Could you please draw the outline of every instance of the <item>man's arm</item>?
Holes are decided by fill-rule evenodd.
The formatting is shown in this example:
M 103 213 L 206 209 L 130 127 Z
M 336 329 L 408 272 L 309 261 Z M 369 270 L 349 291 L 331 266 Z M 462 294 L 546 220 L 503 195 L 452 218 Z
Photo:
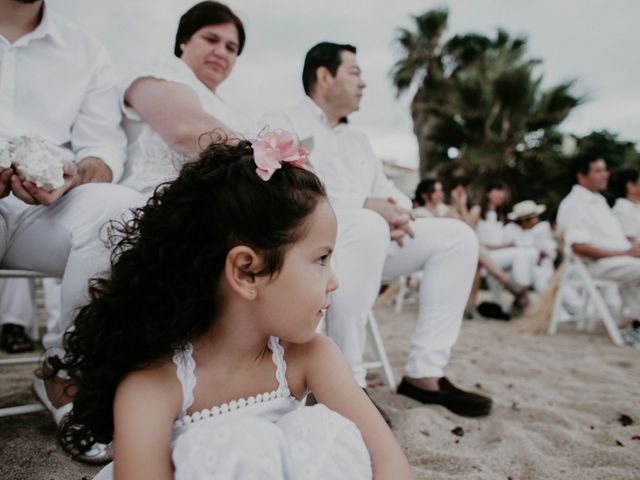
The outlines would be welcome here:
M 640 246 L 634 244 L 630 249 L 624 251 L 620 251 L 598 248 L 586 243 L 575 243 L 571 245 L 572 250 L 575 254 L 589 258 L 593 260 L 618 256 L 629 256 L 640 257 Z
M 414 233 L 410 227 L 410 222 L 415 219 L 413 213 L 409 210 L 397 205 L 393 197 L 385 198 L 369 197 L 365 199 L 364 208 L 374 211 L 382 216 L 388 222 L 390 229 L 390 236 L 391 240 L 396 242 L 399 246 L 403 246 L 403 238 L 407 235 L 414 239 Z
M 75 156 L 75 161 L 81 178 L 73 179 L 71 188 L 84 183 L 109 181 L 116 183 L 122 175 L 126 156 L 126 137 L 120 125 L 122 119 L 119 100 L 119 93 L 113 69 L 104 47 L 98 45 L 94 63 L 90 66 L 93 70 L 92 76 L 82 99 L 78 113 L 71 128 L 71 147 Z M 105 166 L 111 172 L 107 175 L 104 171 Z

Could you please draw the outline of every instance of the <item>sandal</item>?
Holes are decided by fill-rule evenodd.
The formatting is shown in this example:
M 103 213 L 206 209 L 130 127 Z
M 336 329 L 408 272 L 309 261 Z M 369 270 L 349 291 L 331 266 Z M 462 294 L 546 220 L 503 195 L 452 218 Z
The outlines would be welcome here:
M 13 324 L 4 324 L 2 327 L 2 331 L 0 335 L 0 345 L 8 353 L 13 354 L 34 351 L 34 343 L 31 338 L 27 335 L 24 326 Z

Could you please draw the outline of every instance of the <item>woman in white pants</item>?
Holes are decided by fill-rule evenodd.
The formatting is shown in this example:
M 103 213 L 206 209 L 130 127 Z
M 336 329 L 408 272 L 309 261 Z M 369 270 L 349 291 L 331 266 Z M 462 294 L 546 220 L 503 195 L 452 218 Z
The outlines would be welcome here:
M 506 241 L 504 234 L 504 206 L 508 198 L 506 187 L 501 181 L 493 181 L 486 184 L 480 206 L 475 206 L 473 210 L 477 215 L 477 223 L 475 227 L 480 243 L 489 251 L 489 255 L 494 264 L 501 269 L 510 269 L 512 279 L 519 284 L 529 288 L 533 282 L 533 270 L 539 256 L 536 249 L 528 247 L 521 247 Z M 516 297 L 515 308 L 520 309 L 525 306 L 527 299 L 523 296 Z

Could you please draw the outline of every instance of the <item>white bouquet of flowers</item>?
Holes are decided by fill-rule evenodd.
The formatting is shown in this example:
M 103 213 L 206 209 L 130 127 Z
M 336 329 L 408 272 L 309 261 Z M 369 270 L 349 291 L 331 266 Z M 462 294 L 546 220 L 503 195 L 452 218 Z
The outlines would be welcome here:
M 5 140 L 0 139 L 0 169 L 6 169 L 10 167 L 12 163 L 13 145 L 9 142 Z
M 14 146 L 7 142 L 0 143 L 0 168 L 7 168 L 12 165 L 23 180 L 31 182 L 40 188 L 49 191 L 63 186 L 64 182 L 64 176 L 62 163 L 53 156 L 49 151 L 43 139 L 37 135 L 30 135 L 26 136 L 21 136 Z M 2 144 L 8 144 L 8 147 Z

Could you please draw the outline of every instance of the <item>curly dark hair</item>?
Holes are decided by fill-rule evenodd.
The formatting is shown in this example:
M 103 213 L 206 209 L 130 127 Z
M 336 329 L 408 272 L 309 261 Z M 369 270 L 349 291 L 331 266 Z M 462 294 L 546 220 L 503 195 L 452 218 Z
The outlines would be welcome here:
M 264 268 L 258 275 L 274 275 L 281 268 L 287 248 L 304 234 L 307 217 L 327 195 L 320 181 L 312 172 L 285 164 L 266 182 L 257 175 L 251 144 L 245 140 L 234 144 L 210 144 L 196 162 L 185 165 L 177 179 L 158 187 L 145 207 L 135 210 L 131 221 L 110 225 L 112 250 L 110 275 L 92 279 L 89 289 L 89 303 L 80 309 L 73 329 L 65 338 L 65 358 L 53 365 L 54 370 L 65 369 L 70 376 L 74 391 L 74 408 L 61 430 L 61 442 L 72 455 L 84 452 L 95 442 L 108 443 L 113 439 L 113 403 L 117 385 L 130 372 L 169 356 L 177 349 L 208 331 L 213 323 L 220 303 L 216 294 L 227 254 L 236 245 L 248 245 L 264 259 Z

